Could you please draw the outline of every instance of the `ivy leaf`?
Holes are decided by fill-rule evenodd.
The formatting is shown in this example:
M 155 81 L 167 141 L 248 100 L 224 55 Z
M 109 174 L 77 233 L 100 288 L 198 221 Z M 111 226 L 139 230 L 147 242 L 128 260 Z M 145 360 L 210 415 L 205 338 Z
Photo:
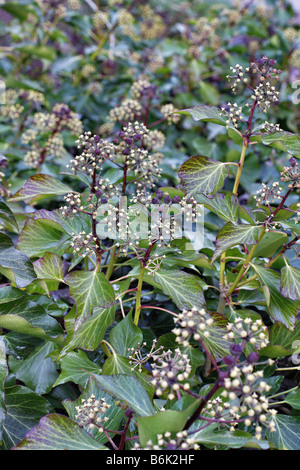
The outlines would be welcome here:
M 35 279 L 36 279 L 36 275 L 32 264 L 30 260 L 27 256 L 16 249 L 10 237 L 5 234 L 0 232 L 0 272 L 11 281 L 15 283 L 18 287 L 23 288 L 27 286 Z
M 117 406 L 116 401 L 111 395 L 100 388 L 93 377 L 90 377 L 87 386 L 81 395 L 75 401 L 71 401 L 68 399 L 63 401 L 63 404 L 69 415 L 70 419 L 75 420 L 78 413 L 76 406 L 82 406 L 82 400 L 85 399 L 86 401 L 93 395 L 95 396 L 95 400 L 101 401 L 103 398 L 110 407 L 105 411 L 105 415 L 108 419 L 109 425 L 109 430 L 119 430 L 120 423 L 124 415 L 124 411 L 121 406 Z M 90 432 L 97 441 L 99 443 L 105 444 L 108 440 L 108 439 L 105 433 L 99 433 L 98 428 L 96 427 L 92 430 Z M 113 438 L 115 434 L 109 433 L 110 437 Z
M 29 257 L 43 257 L 47 252 L 56 253 L 59 257 L 63 254 L 70 243 L 69 238 L 63 230 L 61 226 L 52 220 L 40 219 L 35 220 L 33 219 L 28 219 L 25 224 L 18 238 L 17 244 L 17 248 Z
M 286 263 L 286 266 L 281 269 L 281 277 L 280 290 L 283 296 L 289 299 L 296 300 L 300 300 L 300 269 L 292 266 Z
M 5 222 L 12 226 L 18 232 L 19 230 L 18 225 L 16 221 L 13 213 L 10 208 L 6 205 L 2 197 L 0 197 L 0 220 L 3 222 Z
M 269 312 L 273 320 L 281 323 L 291 330 L 294 326 L 299 309 L 300 302 L 291 300 L 284 297 L 283 296 L 280 291 L 280 274 L 274 270 L 257 265 L 253 265 L 254 270 L 257 272 L 261 285 L 263 289 Z
M 45 416 L 40 420 L 38 425 L 29 431 L 26 436 L 13 450 L 77 450 L 109 450 L 100 443 L 75 422 L 63 415 L 53 413 Z
M 118 399 L 122 400 L 140 416 L 147 416 L 155 414 L 156 411 L 147 393 L 140 383 L 135 377 L 123 374 L 117 375 L 100 375 L 92 374 L 92 375 L 102 389 L 112 394 Z
M 168 431 L 174 435 L 178 432 L 182 431 L 188 419 L 193 413 L 201 400 L 202 399 L 198 399 L 183 411 L 173 410 L 169 409 L 162 412 L 159 412 L 151 416 L 137 418 L 140 443 L 144 448 L 150 439 L 154 445 L 157 444 L 157 434 L 163 434 Z
M 49 279 L 58 281 L 63 283 L 64 271 L 64 267 L 62 259 L 57 255 L 53 253 L 46 253 L 43 257 L 33 263 L 36 274 L 39 279 Z
M 99 366 L 93 362 L 89 359 L 84 351 L 79 350 L 69 352 L 66 356 L 60 359 L 61 372 L 54 384 L 53 387 L 69 382 L 73 382 L 79 385 L 84 388 L 87 384 L 90 378 L 89 372 L 95 373 L 99 372 Z
M 221 110 L 215 106 L 202 105 L 201 105 L 190 108 L 178 111 L 173 114 L 179 114 L 190 115 L 194 121 L 198 121 L 209 122 L 220 125 L 226 127 L 228 126 L 226 117 L 221 114 Z M 237 143 L 241 143 L 242 137 L 240 133 L 233 125 L 229 125 L 228 132 L 229 137 L 233 139 Z
M 59 337 L 63 331 L 58 322 L 48 314 L 40 303 L 33 301 L 30 295 L 24 293 L 23 296 L 16 300 L 7 299 L 7 302 L 0 303 L 0 327 L 10 330 L 44 339 L 46 340 L 59 341 Z
M 285 400 L 285 402 L 289 404 L 292 407 L 297 410 L 300 410 L 300 389 L 296 389 L 298 390 L 295 390 L 286 395 Z
M 214 261 L 225 251 L 230 248 L 234 246 L 243 244 L 252 245 L 257 243 L 262 227 L 255 226 L 246 224 L 242 224 L 236 225 L 231 222 L 227 222 L 222 228 L 219 232 L 216 239 L 216 247 L 212 259 Z
M 273 417 L 276 427 L 274 433 L 267 430 L 266 434 L 269 441 L 276 449 L 281 450 L 300 450 L 300 416 L 291 416 L 278 414 Z
M 193 440 L 203 445 L 208 446 L 213 446 L 217 445 L 224 446 L 235 449 L 243 447 L 258 448 L 268 449 L 269 446 L 267 441 L 256 440 L 250 433 L 244 431 L 238 430 L 231 432 L 227 430 L 223 430 L 221 431 L 217 429 L 217 425 L 214 424 L 204 428 L 193 434 Z M 192 430 L 199 428 L 199 420 L 189 429 Z
M 76 313 L 76 306 L 72 308 L 65 319 L 65 322 L 67 330 L 67 337 L 59 357 L 60 358 L 67 354 L 74 349 L 79 348 L 90 351 L 94 351 L 99 345 L 105 334 L 107 328 L 113 323 L 115 316 L 115 312 L 116 306 L 114 305 L 108 308 L 94 307 L 92 315 L 88 316 L 78 328 L 79 329 L 74 330 L 74 325 Z
M 140 329 L 134 323 L 132 319 L 132 313 L 130 312 L 110 331 L 110 343 L 116 353 L 122 356 L 128 357 L 131 353 L 128 348 L 137 348 L 138 344 L 142 344 L 143 339 L 143 335 Z
M 267 146 L 270 146 L 282 151 L 296 156 L 300 156 L 300 138 L 295 134 L 285 131 L 274 132 L 269 134 L 265 134 L 262 136 L 255 136 L 253 139 Z
M 4 421 L 3 432 L 3 446 L 4 450 L 9 450 L 23 439 L 28 431 L 38 424 L 40 418 L 51 411 L 49 401 L 33 392 L 26 387 L 18 385 L 6 388 L 5 393 L 5 397 L 6 417 Z
M 154 280 L 160 285 L 162 290 L 166 295 L 171 297 L 174 302 L 180 310 L 189 309 L 196 307 L 200 309 L 205 306 L 205 300 L 202 287 L 198 281 L 196 276 L 193 275 L 180 270 L 175 270 L 161 269 L 155 273 Z
M 41 346 L 36 348 L 34 352 L 29 355 L 25 360 L 19 361 L 13 358 L 10 359 L 10 366 L 11 370 L 15 375 L 17 379 L 22 381 L 26 386 L 41 395 L 50 392 L 58 376 L 57 366 L 48 355 L 55 350 L 56 346 L 48 340 Z
M 227 164 L 225 163 L 210 159 L 204 156 L 193 156 L 186 161 L 180 168 L 178 175 L 181 180 L 183 189 L 188 196 L 193 196 L 196 194 L 215 194 L 219 189 L 223 187 L 225 178 L 229 175 L 229 170 Z
M 87 271 L 76 271 L 67 275 L 63 280 L 70 286 L 70 294 L 75 300 L 77 308 L 76 313 L 75 329 L 76 331 L 92 313 L 94 308 L 97 307 L 104 309 L 111 307 L 115 301 L 115 296 L 114 291 L 108 280 L 106 278 L 103 273 L 94 271 L 91 272 Z
M 218 193 L 213 197 L 208 197 L 202 194 L 197 194 L 195 198 L 198 203 L 202 204 L 212 212 L 219 216 L 223 220 L 227 222 L 238 222 L 239 216 L 239 209 L 240 207 L 236 196 L 229 192 L 225 194 Z
M 276 323 L 272 325 L 269 331 L 269 345 L 259 351 L 262 356 L 273 358 L 289 356 L 293 354 L 294 350 L 294 342 L 299 341 L 300 333 L 300 321 L 297 321 L 293 330 L 292 331 L 280 323 Z
M 270 231 L 264 234 L 264 236 L 256 248 L 254 253 L 254 257 L 258 257 L 260 256 L 266 258 L 271 258 L 274 254 L 283 244 L 288 242 L 288 237 L 286 233 L 279 231 L 274 230 Z M 247 247 L 250 248 L 252 247 Z
M 63 195 L 67 193 L 72 192 L 71 188 L 50 175 L 42 174 L 37 174 L 30 177 L 26 182 L 23 187 L 18 190 L 12 197 L 8 200 L 12 202 L 24 201 L 29 204 L 37 203 L 37 202 L 50 196 L 58 196 Z

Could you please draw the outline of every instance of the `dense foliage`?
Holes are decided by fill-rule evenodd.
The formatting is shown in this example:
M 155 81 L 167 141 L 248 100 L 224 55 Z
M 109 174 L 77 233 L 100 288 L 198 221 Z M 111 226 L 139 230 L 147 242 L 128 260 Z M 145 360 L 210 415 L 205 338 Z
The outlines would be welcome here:
M 288 1 L 227 1 L 53 0 L 22 0 L 1 4 L 0 60 L 0 224 L 0 441 L 2 450 L 138 450 L 142 449 L 203 450 L 257 449 L 300 450 L 300 411 L 299 371 L 300 331 L 299 199 L 300 177 L 298 162 L 300 155 L 299 121 L 300 43 L 299 19 Z

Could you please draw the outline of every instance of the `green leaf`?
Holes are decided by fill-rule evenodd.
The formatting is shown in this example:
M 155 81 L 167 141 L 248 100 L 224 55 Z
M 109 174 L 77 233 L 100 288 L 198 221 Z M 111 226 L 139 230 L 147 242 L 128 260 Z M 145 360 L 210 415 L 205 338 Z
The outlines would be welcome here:
M 9 236 L 1 232 L 0 233 L 0 271 L 11 281 L 15 283 L 18 287 L 22 288 L 28 286 L 36 277 L 33 266 L 26 254 L 22 253 L 15 248 L 13 243 Z
M 272 325 L 269 331 L 269 342 L 268 346 L 260 350 L 261 355 L 272 358 L 283 357 L 289 356 L 293 354 L 294 350 L 294 345 L 299 341 L 300 333 L 300 321 L 297 321 L 293 330 L 292 331 L 280 323 L 276 323 Z
M 254 257 L 258 257 L 260 256 L 265 258 L 269 258 L 273 256 L 282 245 L 288 242 L 288 237 L 286 233 L 279 231 L 271 230 L 263 235 L 264 236 L 256 248 L 254 253 Z M 248 249 L 250 248 L 252 247 L 248 247 Z
M 155 414 L 151 416 L 137 418 L 138 428 L 141 447 L 145 447 L 148 441 L 151 440 L 154 445 L 157 444 L 157 434 L 163 434 L 168 431 L 174 435 L 178 432 L 182 431 L 188 419 L 193 413 L 201 400 L 200 399 L 193 402 L 189 407 L 182 411 L 172 410 L 169 409 Z
M 280 279 L 281 281 L 280 286 L 280 290 L 283 296 L 289 299 L 296 300 L 300 300 L 300 269 L 292 266 L 286 263 L 286 266 L 281 269 L 281 275 Z
M 1 4 L 1 8 L 8 12 L 8 13 L 17 18 L 22 22 L 26 20 L 28 15 L 30 11 L 26 5 L 13 2 L 8 2 Z
M 54 48 L 47 46 L 38 46 L 34 44 L 28 44 L 26 45 L 17 47 L 18 50 L 29 55 L 29 56 L 33 56 L 52 61 L 56 58 L 56 51 Z
M 63 195 L 67 193 L 72 192 L 72 189 L 52 176 L 44 174 L 37 174 L 30 177 L 26 182 L 23 187 L 18 190 L 9 200 L 13 202 L 24 201 L 29 204 L 35 203 L 50 196 L 56 196 Z
M 93 362 L 89 359 L 84 351 L 80 350 L 69 352 L 66 356 L 60 359 L 61 372 L 59 376 L 53 386 L 57 386 L 69 382 L 73 382 L 79 385 L 84 388 L 87 384 L 90 378 L 90 372 L 96 373 L 100 372 L 98 365 Z
M 211 446 L 211 445 L 215 446 L 219 445 L 224 446 L 235 449 L 243 447 L 257 448 L 261 448 L 265 449 L 269 448 L 268 441 L 259 441 L 254 438 L 250 433 L 244 431 L 238 430 L 231 432 L 227 430 L 218 430 L 216 424 L 205 427 L 197 432 L 192 434 L 194 441 L 199 443 L 203 445 Z M 192 430 L 199 428 L 199 420 L 189 429 Z
M 65 320 L 65 322 L 67 329 L 67 337 L 62 350 L 60 354 L 60 358 L 75 348 L 81 348 L 90 351 L 94 351 L 99 345 L 105 334 L 107 328 L 114 322 L 115 314 L 116 305 L 108 308 L 104 308 L 95 307 L 91 316 L 87 317 L 86 319 L 76 331 L 74 331 L 74 325 L 76 313 L 76 306 L 70 311 Z
M 220 125 L 226 127 L 227 125 L 226 118 L 221 114 L 221 110 L 215 106 L 200 105 L 194 107 L 178 111 L 173 114 L 179 114 L 190 115 L 194 121 L 198 121 L 209 122 Z M 240 143 L 242 141 L 242 137 L 240 133 L 236 130 L 234 126 L 229 125 L 228 131 L 229 137 L 233 139 L 236 143 Z
M 44 416 L 40 421 L 38 425 L 29 431 L 26 436 L 13 450 L 69 450 L 73 451 L 84 450 L 109 450 L 96 440 L 76 423 L 64 415 L 54 414 L 55 413 Z
M 238 222 L 239 214 L 239 204 L 236 196 L 229 192 L 225 194 L 218 193 L 213 197 L 208 197 L 202 194 L 198 194 L 194 197 L 198 203 L 202 204 L 212 212 L 219 216 L 223 220 L 227 222 Z
M 133 313 L 129 312 L 124 319 L 123 319 L 111 330 L 110 335 L 110 343 L 116 353 L 122 356 L 128 357 L 131 353 L 128 348 L 137 348 L 139 344 L 142 344 L 143 340 L 143 335 L 140 329 L 133 323 L 132 314 Z
M 63 254 L 70 244 L 70 240 L 59 224 L 51 220 L 43 219 L 28 219 L 25 224 L 18 238 L 17 244 L 17 248 L 28 256 L 31 257 L 43 257 L 47 252 L 52 253 L 56 253 L 59 257 Z
M 145 368 L 143 366 L 140 372 L 138 368 L 134 369 L 128 358 L 114 353 L 109 357 L 107 358 L 103 366 L 102 373 L 104 375 L 118 375 L 123 374 L 135 377 L 143 387 L 151 399 L 154 394 L 154 387 L 151 383 L 152 377 L 151 373 Z
M 201 80 L 199 84 L 200 90 L 203 100 L 207 102 L 212 105 L 216 105 L 219 104 L 220 98 L 220 94 L 217 88 L 209 83 L 205 82 Z
M 18 225 L 15 218 L 13 213 L 10 208 L 6 205 L 2 197 L 0 197 L 0 219 L 3 223 L 4 222 L 8 223 L 9 227 L 11 225 L 16 231 L 17 233 L 19 230 Z
M 196 307 L 200 309 L 205 306 L 205 300 L 202 288 L 196 276 L 179 270 L 160 269 L 155 275 L 154 280 L 161 286 L 162 290 L 166 295 L 171 297 L 174 302 L 180 310 L 189 309 Z
M 44 398 L 25 387 L 19 385 L 6 388 L 5 393 L 6 418 L 5 418 L 3 430 L 3 450 L 9 450 L 20 442 L 31 429 L 38 424 L 40 418 L 51 411 L 49 402 Z
M 43 306 L 39 303 L 32 300 L 28 294 L 24 293 L 24 295 L 17 300 L 13 300 L 7 299 L 8 301 L 4 303 L 0 303 L 0 327 L 17 332 L 60 343 L 60 336 L 63 331 L 58 322 L 53 318 L 47 314 Z
M 216 247 L 212 259 L 214 261 L 225 251 L 234 246 L 239 245 L 245 244 L 249 245 L 256 244 L 258 240 L 262 227 L 245 224 L 234 225 L 234 224 L 228 221 L 222 228 L 219 232 L 216 239 Z
M 76 302 L 77 309 L 76 313 L 75 330 L 77 330 L 92 313 L 94 308 L 97 307 L 104 309 L 111 307 L 115 301 L 115 296 L 114 291 L 108 280 L 106 278 L 103 273 L 94 271 L 76 271 L 67 275 L 64 280 L 70 286 L 70 294 Z
M 64 267 L 62 259 L 57 255 L 53 253 L 46 253 L 43 258 L 41 258 L 33 263 L 36 274 L 38 278 L 43 279 L 50 279 L 58 281 L 63 283 L 64 271 Z
M 258 141 L 262 143 L 267 146 L 270 146 L 282 151 L 296 156 L 300 156 L 300 138 L 295 134 L 285 131 L 281 131 L 259 136 L 254 136 L 255 141 Z
M 267 431 L 267 437 L 269 441 L 276 449 L 281 450 L 300 450 L 300 416 L 290 416 L 277 414 L 273 418 L 275 422 L 276 428 L 274 432 Z
M 110 430 L 119 430 L 120 424 L 124 414 L 124 410 L 119 406 L 116 405 L 116 401 L 111 395 L 100 388 L 93 377 L 90 377 L 87 386 L 81 395 L 75 401 L 71 401 L 68 399 L 63 401 L 63 404 L 69 415 L 70 419 L 76 421 L 76 415 L 79 413 L 76 407 L 82 405 L 82 400 L 85 399 L 86 401 L 93 395 L 95 396 L 95 400 L 101 401 L 103 398 L 107 404 L 111 407 L 105 411 L 105 417 L 108 418 L 108 425 Z M 99 443 L 105 444 L 108 440 L 107 436 L 103 433 L 99 433 L 99 432 L 96 426 L 93 430 L 88 430 Z M 115 434 L 109 433 L 110 437 L 113 438 Z
M 297 410 L 300 410 L 300 389 L 296 389 L 298 390 L 295 390 L 286 395 L 285 400 L 286 404 L 287 403 L 293 408 Z
M 229 175 L 229 170 L 227 164 L 225 163 L 210 159 L 204 156 L 193 156 L 186 161 L 180 168 L 178 175 L 181 180 L 183 189 L 188 196 L 193 196 L 196 194 L 215 194 L 219 189 L 223 187 L 225 178 Z
M 37 347 L 33 353 L 31 353 L 27 359 L 21 361 L 13 358 L 10 359 L 10 369 L 15 375 L 17 379 L 21 381 L 29 388 L 41 395 L 50 392 L 58 376 L 57 366 L 48 355 L 57 348 L 53 343 L 47 341 L 44 345 Z
M 253 268 L 258 274 L 261 285 L 264 289 L 264 293 L 270 315 L 275 322 L 279 322 L 288 328 L 292 329 L 294 327 L 299 309 L 300 302 L 291 300 L 284 297 L 283 296 L 280 291 L 280 274 L 274 270 L 253 264 Z
M 122 375 L 101 375 L 91 374 L 95 379 L 101 388 L 115 396 L 118 399 L 125 402 L 130 407 L 140 416 L 147 416 L 155 414 L 156 411 L 146 391 L 135 377 L 121 374 Z

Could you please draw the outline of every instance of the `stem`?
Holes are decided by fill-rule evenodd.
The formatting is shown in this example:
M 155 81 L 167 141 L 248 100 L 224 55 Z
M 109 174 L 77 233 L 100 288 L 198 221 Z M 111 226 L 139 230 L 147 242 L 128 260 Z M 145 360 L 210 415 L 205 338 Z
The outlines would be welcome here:
M 117 260 L 116 251 L 116 246 L 112 248 L 110 259 L 106 273 L 106 278 L 109 280 L 113 272 L 115 261 Z
M 240 157 L 240 160 L 238 164 L 238 168 L 235 181 L 233 190 L 233 194 L 237 195 L 238 193 L 238 189 L 242 172 L 245 159 L 245 157 L 249 142 L 248 143 L 248 138 L 246 138 L 244 137 L 243 141 L 243 145 Z
M 206 396 L 202 398 L 201 402 L 194 413 L 193 414 L 188 420 L 185 425 L 184 430 L 188 429 L 198 418 L 207 403 L 221 386 L 219 380 L 218 380 L 207 394 Z
M 226 303 L 224 295 L 225 281 L 225 277 L 226 257 L 226 252 L 225 252 L 221 255 L 220 266 L 220 282 L 219 280 L 220 294 L 218 308 L 218 313 L 222 313 L 225 307 Z
M 134 323 L 137 327 L 138 323 L 140 314 L 141 306 L 141 293 L 142 289 L 143 281 L 145 270 L 146 269 L 144 265 L 141 265 L 140 273 L 138 281 L 137 291 L 136 298 L 136 304 L 134 320 Z
M 258 239 L 257 243 L 253 246 L 248 255 L 234 282 L 231 286 L 227 293 L 227 296 L 229 296 L 233 293 L 239 282 L 242 277 L 247 269 L 254 255 L 254 253 L 258 245 L 265 234 L 267 228 L 263 227 Z

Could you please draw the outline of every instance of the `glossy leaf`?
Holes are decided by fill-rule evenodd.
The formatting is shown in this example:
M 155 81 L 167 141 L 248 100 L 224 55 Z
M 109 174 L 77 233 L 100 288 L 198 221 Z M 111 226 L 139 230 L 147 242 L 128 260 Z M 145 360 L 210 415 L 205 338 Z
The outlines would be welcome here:
M 249 245 L 256 244 L 260 233 L 263 228 L 257 226 L 242 224 L 236 225 L 231 222 L 227 222 L 219 232 L 217 236 L 216 243 L 216 247 L 212 259 L 214 261 L 224 252 L 230 248 L 235 246 L 244 244 Z
M 38 425 L 29 431 L 26 436 L 13 450 L 70 450 L 76 451 L 80 450 L 84 451 L 91 450 L 106 450 L 108 449 L 96 440 L 74 421 L 63 415 L 53 413 L 45 416 L 40 420 Z
M 37 202 L 50 196 L 56 196 L 63 195 L 67 193 L 72 192 L 72 189 L 57 179 L 49 175 L 41 174 L 37 174 L 30 177 L 26 182 L 23 187 L 18 190 L 9 200 L 13 202 L 24 201 L 29 204 L 37 203 Z
M 76 271 L 67 275 L 64 280 L 70 287 L 70 294 L 75 300 L 77 308 L 76 315 L 75 330 L 77 330 L 89 316 L 91 316 L 94 308 L 97 307 L 104 309 L 111 307 L 114 304 L 115 298 L 114 290 L 106 278 L 103 273 L 94 271 L 90 272 L 86 271 Z
M 291 300 L 284 297 L 283 296 L 280 291 L 280 274 L 274 270 L 257 265 L 253 265 L 254 270 L 257 272 L 262 286 L 263 287 L 269 313 L 273 320 L 281 323 L 288 328 L 292 329 L 294 327 L 299 309 L 300 302 Z
M 15 283 L 18 287 L 22 288 L 30 284 L 36 277 L 33 266 L 31 262 L 27 256 L 23 253 L 16 249 L 10 237 L 5 234 L 0 232 L 0 271 L 11 281 Z
M 202 308 L 205 306 L 205 301 L 202 287 L 198 281 L 196 276 L 179 270 L 173 270 L 161 269 L 156 272 L 154 279 L 161 287 L 164 293 L 168 296 L 170 296 L 179 309 L 189 309 L 193 307 Z
M 101 375 L 91 374 L 95 379 L 101 388 L 115 396 L 119 400 L 123 401 L 136 412 L 138 416 L 147 416 L 155 414 L 155 409 L 146 391 L 135 377 L 121 374 L 119 375 Z
M 193 156 L 183 164 L 180 168 L 178 175 L 181 180 L 182 187 L 187 195 L 192 196 L 199 194 L 215 194 L 219 189 L 223 187 L 225 179 L 229 174 L 228 166 L 222 162 L 210 159 L 205 156 Z
M 283 296 L 289 299 L 296 300 L 300 300 L 300 269 L 292 266 L 286 263 L 286 266 L 281 269 L 281 278 L 280 289 Z

